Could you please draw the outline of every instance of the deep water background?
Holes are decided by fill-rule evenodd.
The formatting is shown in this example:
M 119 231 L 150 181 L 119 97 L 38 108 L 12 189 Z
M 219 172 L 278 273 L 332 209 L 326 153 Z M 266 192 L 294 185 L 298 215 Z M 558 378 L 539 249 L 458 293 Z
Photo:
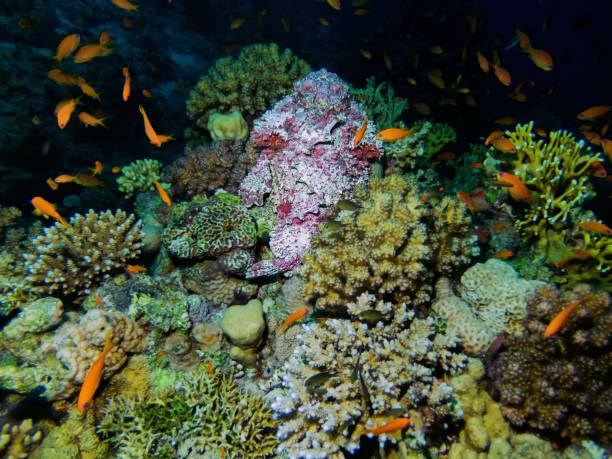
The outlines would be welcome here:
M 33 195 L 51 196 L 54 203 L 83 190 L 71 185 L 52 193 L 44 182 L 48 177 L 85 170 L 99 159 L 107 165 L 122 165 L 145 156 L 170 162 L 184 151 L 182 132 L 190 124 L 185 115 L 185 101 L 192 87 L 217 58 L 238 53 L 239 46 L 273 41 L 309 62 L 314 69 L 325 67 L 356 86 L 364 86 L 368 76 L 391 83 L 400 97 L 406 97 L 409 102 L 427 102 L 433 110 L 427 118 L 451 124 L 460 134 L 455 153 L 465 152 L 470 143 L 478 142 L 495 128 L 491 120 L 514 115 L 521 123 L 532 119 L 545 130 L 569 129 L 577 133 L 576 114 L 589 106 L 612 103 L 609 23 L 612 16 L 612 2 L 556 0 L 480 1 L 429 1 L 373 0 L 364 6 L 370 13 L 358 17 L 349 0 L 342 0 L 342 11 L 334 11 L 324 0 L 285 1 L 145 0 L 138 13 L 127 13 L 106 0 L 2 1 L 0 7 L 0 189 L 3 205 L 14 205 L 29 211 L 29 201 Z M 58 130 L 52 110 L 60 99 L 77 96 L 79 88 L 56 85 L 45 76 L 53 63 L 49 58 L 62 38 L 69 33 L 81 33 L 81 44 L 96 42 L 101 29 L 110 32 L 116 52 L 111 56 L 80 65 L 67 62 L 63 70 L 80 74 L 102 94 L 101 104 L 86 102 L 85 109 L 108 117 L 109 129 L 82 127 L 74 118 L 65 130 Z M 524 86 L 529 101 L 521 104 L 507 97 L 510 90 L 479 70 L 474 53 L 479 50 L 490 56 L 493 49 L 498 49 L 503 66 L 513 75 L 513 87 L 523 80 L 533 80 L 534 87 Z M 504 50 L 512 43 L 517 25 L 527 32 L 535 46 L 549 51 L 556 61 L 553 72 L 540 71 L 517 46 Z M 470 108 L 453 89 L 439 90 L 427 81 L 426 73 L 435 68 L 441 69 L 448 84 L 461 74 L 461 85 L 470 88 L 479 105 Z M 172 133 L 178 139 L 157 150 L 145 138 L 137 103 L 143 103 L 159 132 Z M 602 219 L 601 205 L 610 196 L 610 181 L 594 178 L 599 196 L 588 205 L 598 208 Z M 134 86 L 131 99 L 125 104 L 120 97 L 123 81 L 121 67 L 129 66 Z M 236 17 L 245 17 L 242 27 L 231 31 L 229 23 Z M 478 31 L 470 33 L 467 15 L 478 19 Z M 404 118 L 409 122 L 424 117 L 410 110 Z M 374 57 L 367 61 L 358 50 L 368 49 Z M 155 97 L 146 100 L 139 92 L 147 88 Z M 431 54 L 430 47 L 443 46 L 443 54 Z M 33 115 L 39 116 L 43 124 L 36 126 L 31 121 Z M 385 66 L 384 54 L 391 58 L 392 68 Z M 326 18 L 331 24 L 323 27 L 317 18 Z M 416 87 L 406 82 L 408 77 L 417 79 Z M 456 100 L 457 106 L 450 105 L 444 98 Z M 126 27 L 124 16 L 128 17 L 132 27 Z

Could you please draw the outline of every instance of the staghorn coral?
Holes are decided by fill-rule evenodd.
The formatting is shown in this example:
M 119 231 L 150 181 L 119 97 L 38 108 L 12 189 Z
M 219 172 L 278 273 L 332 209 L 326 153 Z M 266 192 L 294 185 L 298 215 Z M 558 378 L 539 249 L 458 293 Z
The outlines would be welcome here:
M 245 148 L 245 143 L 240 141 L 216 141 L 186 148 L 184 155 L 169 166 L 167 173 L 166 180 L 172 183 L 172 189 L 173 195 L 182 198 L 191 199 L 198 195 L 209 195 L 222 188 L 229 193 L 236 193 L 241 181 L 255 162 L 257 155 L 253 148 Z
M 111 330 L 113 347 L 106 356 L 103 377 L 108 378 L 125 363 L 128 353 L 141 352 L 145 345 L 143 332 L 136 323 L 120 312 L 94 309 L 79 317 L 71 316 L 66 322 L 61 301 L 51 297 L 38 300 L 26 306 L 1 332 L 4 350 L 14 358 L 14 364 L 0 366 L 0 387 L 22 393 L 27 393 L 42 385 L 44 390 L 41 394 L 51 400 L 65 399 L 73 395 L 82 383 L 86 373 L 99 354 L 103 346 L 107 330 Z M 63 324 L 57 328 L 63 319 Z
M 351 95 L 362 105 L 370 120 L 374 122 L 379 129 L 393 128 L 408 104 L 405 100 L 397 100 L 394 96 L 394 91 L 391 84 L 384 82 L 376 86 L 375 77 L 367 78 L 366 87 L 362 89 L 350 88 Z
M 357 102 L 351 99 L 347 84 L 334 74 L 323 69 L 312 73 L 295 83 L 293 91 L 255 121 L 249 141 L 253 146 L 262 148 L 258 161 L 240 185 L 239 193 L 246 206 L 263 206 L 273 210 L 278 220 L 270 236 L 270 249 L 275 258 L 258 261 L 246 272 L 247 277 L 256 277 L 286 273 L 300 264 L 302 254 L 309 246 L 311 237 L 318 232 L 320 224 L 330 216 L 333 205 L 342 199 L 351 198 L 354 187 L 367 183 L 370 164 L 368 160 L 380 157 L 381 142 L 375 138 L 375 124 L 370 122 L 360 143 L 356 148 L 351 148 L 355 132 L 363 123 L 364 113 Z
M 58 223 L 45 229 L 44 234 L 33 239 L 34 252 L 24 255 L 26 266 L 29 272 L 27 279 L 32 284 L 41 286 L 46 292 L 60 291 L 64 294 L 89 293 L 92 287 L 110 277 L 111 272 L 124 268 L 128 261 L 139 256 L 143 234 L 141 230 L 142 225 L 140 221 L 135 221 L 135 217 L 119 210 L 113 214 L 110 210 L 98 214 L 90 210 L 85 216 L 78 214 L 74 215 L 66 227 Z
M 177 375 L 172 386 L 147 398 L 139 396 L 132 398 L 118 397 L 110 400 L 104 411 L 104 416 L 97 429 L 116 449 L 120 457 L 143 458 L 153 457 L 162 459 L 178 457 L 194 459 L 223 449 L 226 458 L 263 458 L 271 456 L 277 443 L 274 434 L 276 424 L 270 411 L 262 400 L 255 396 L 241 391 L 236 385 L 233 375 L 225 376 L 215 373 L 211 374 L 203 368 Z
M 154 159 L 142 159 L 133 162 L 126 166 L 122 167 L 121 174 L 117 179 L 118 188 L 126 197 L 130 197 L 135 194 L 146 191 L 155 191 L 154 181 L 161 181 L 163 175 L 161 162 Z M 160 183 L 163 188 L 168 189 L 169 185 L 166 183 Z
M 214 112 L 225 113 L 232 111 L 238 111 L 249 118 L 261 113 L 270 107 L 279 99 L 291 90 L 292 83 L 311 71 L 307 63 L 296 57 L 287 49 L 281 52 L 277 44 L 270 44 L 256 44 L 244 47 L 235 61 L 232 57 L 219 58 L 215 64 L 199 82 L 190 94 L 187 103 L 187 116 L 194 122 L 194 126 L 186 130 L 185 135 L 188 140 L 201 140 L 207 136 L 207 127 L 210 114 Z
M 469 234 L 469 218 L 464 204 L 451 198 L 444 198 L 441 204 L 433 200 L 427 204 L 420 200 L 418 190 L 404 177 L 397 175 L 380 178 L 373 174 L 370 179 L 369 190 L 360 190 L 355 196 L 361 200 L 359 210 L 352 212 L 343 212 L 336 218 L 342 227 L 335 232 L 323 231 L 322 235 L 314 239 L 312 249 L 303 256 L 304 263 L 299 272 L 306 281 L 305 292 L 308 297 L 315 300 L 316 308 L 327 312 L 343 314 L 347 304 L 365 292 L 373 292 L 379 298 L 419 305 L 429 300 L 431 287 L 430 282 L 433 276 L 461 266 L 473 255 L 477 253 L 474 236 Z
M 455 337 L 436 332 L 435 321 L 431 316 L 420 320 L 404 303 L 390 303 L 375 299 L 376 295 L 363 293 L 355 302 L 347 305 L 351 319 L 328 319 L 322 324 L 302 325 L 300 333 L 296 337 L 298 345 L 285 364 L 280 378 L 283 390 L 276 394 L 272 407 L 279 420 L 279 437 L 281 441 L 278 452 L 293 457 L 324 458 L 344 458 L 343 449 L 354 453 L 359 447 L 360 436 L 367 434 L 367 429 L 385 424 L 402 413 L 413 420 L 415 430 L 431 430 L 446 417 L 453 415 L 453 389 L 439 378 L 443 374 L 462 369 L 466 357 L 456 350 L 457 342 Z M 403 434 L 396 432 L 381 436 L 382 443 L 387 439 L 398 440 Z M 362 321 L 373 315 L 377 318 L 369 326 Z
M 609 445 L 612 440 L 612 395 L 610 385 L 612 378 L 611 340 L 612 314 L 609 295 L 603 292 L 597 292 L 585 285 L 579 285 L 570 292 L 561 293 L 553 286 L 541 287 L 529 302 L 524 336 L 520 338 L 510 337 L 489 368 L 490 390 L 494 396 L 499 398 L 503 415 L 513 426 L 534 429 L 561 441 L 576 443 L 584 439 L 593 439 L 604 445 Z M 581 302 L 561 329 L 551 337 L 544 337 L 544 331 L 552 319 L 573 300 Z

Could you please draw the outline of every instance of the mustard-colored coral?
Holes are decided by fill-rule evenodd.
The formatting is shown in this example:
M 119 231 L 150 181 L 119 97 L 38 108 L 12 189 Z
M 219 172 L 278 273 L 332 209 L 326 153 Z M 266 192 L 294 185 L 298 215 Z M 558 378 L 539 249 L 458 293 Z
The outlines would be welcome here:
M 126 197 L 130 197 L 134 194 L 146 191 L 155 191 L 154 181 L 162 181 L 163 170 L 162 172 L 162 163 L 154 159 L 137 160 L 122 168 L 121 174 L 117 179 L 118 188 Z M 171 186 L 165 183 L 160 183 L 163 188 L 167 189 Z
M 43 431 L 37 426 L 35 426 L 32 419 L 28 418 L 19 423 L 5 422 L 0 431 L 0 452 L 3 457 L 10 459 L 21 459 L 31 457 L 29 453 L 41 440 L 43 436 Z
M 248 129 L 247 124 L 240 112 L 233 112 L 229 114 L 214 113 L 210 114 L 207 125 L 212 139 L 215 140 L 243 140 L 247 138 L 248 134 Z
M 187 102 L 187 116 L 196 124 L 191 128 L 186 130 L 186 138 L 193 140 L 201 139 L 207 136 L 208 119 L 211 113 L 216 112 L 225 113 L 233 111 L 241 112 L 246 118 L 260 113 L 271 107 L 276 101 L 289 92 L 294 82 L 309 73 L 311 69 L 307 63 L 296 57 L 288 48 L 281 52 L 277 44 L 256 44 L 244 47 L 235 61 L 232 57 L 225 57 L 218 60 L 192 91 Z

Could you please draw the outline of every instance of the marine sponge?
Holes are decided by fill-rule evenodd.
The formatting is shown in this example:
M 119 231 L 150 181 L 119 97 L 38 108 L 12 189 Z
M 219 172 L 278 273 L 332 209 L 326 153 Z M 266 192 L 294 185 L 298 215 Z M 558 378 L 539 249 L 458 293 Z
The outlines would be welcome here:
M 167 176 L 167 180 L 172 183 L 172 191 L 175 196 L 191 199 L 197 195 L 210 195 L 220 188 L 229 193 L 236 193 L 241 182 L 249 170 L 255 163 L 257 156 L 255 148 L 248 148 L 243 141 L 216 141 L 186 148 L 184 155 L 169 166 Z
M 142 159 L 133 162 L 126 166 L 122 167 L 121 174 L 117 179 L 118 188 L 127 198 L 134 194 L 146 191 L 155 191 L 154 181 L 161 181 L 163 175 L 161 162 L 154 159 Z M 168 189 L 169 185 L 165 183 L 160 183 L 163 188 Z
M 214 113 L 210 113 L 208 120 L 207 127 L 213 140 L 245 140 L 248 136 L 248 129 L 247 124 L 240 112 L 235 111 L 228 114 Z
M 520 338 L 511 337 L 496 357 L 489 370 L 492 395 L 499 398 L 504 416 L 512 425 L 522 428 L 528 427 L 552 436 L 554 440 L 576 443 L 583 439 L 593 439 L 604 445 L 609 445 L 612 440 L 612 395 L 610 385 L 612 378 L 611 340 L 612 320 L 609 294 L 594 291 L 584 284 L 567 293 L 560 293 L 554 286 L 541 287 L 528 304 L 528 314 L 524 336 Z M 561 330 L 551 337 L 544 337 L 544 331 L 552 319 L 573 300 L 580 303 Z
M 268 109 L 279 99 L 290 91 L 294 82 L 309 73 L 311 69 L 307 63 L 293 55 L 289 49 L 280 52 L 278 45 L 272 44 L 255 44 L 243 48 L 236 61 L 231 57 L 225 57 L 217 60 L 215 64 L 199 82 L 191 92 L 187 104 L 187 116 L 194 121 L 194 126 L 186 131 L 186 138 L 192 140 L 206 138 L 209 115 L 214 112 L 225 113 L 235 110 L 251 117 Z
M 354 453 L 359 447 L 360 437 L 366 434 L 368 429 L 385 424 L 402 413 L 412 419 L 417 430 L 431 430 L 445 418 L 454 414 L 452 388 L 440 379 L 440 375 L 462 369 L 466 357 L 458 351 L 456 338 L 436 331 L 435 321 L 431 316 L 420 320 L 406 304 L 384 302 L 376 299 L 375 294 L 363 294 L 353 303 L 347 305 L 351 319 L 328 319 L 322 324 L 302 325 L 300 332 L 296 337 L 298 345 L 285 364 L 281 379 L 283 390 L 276 394 L 272 407 L 279 419 L 279 453 L 286 453 L 291 457 L 328 458 L 344 458 L 343 449 Z M 398 440 L 402 435 L 398 432 L 385 435 L 380 439 Z M 376 319 L 366 325 L 373 315 Z
M 45 229 L 43 235 L 37 237 L 33 240 L 34 252 L 24 255 L 26 266 L 29 272 L 27 279 L 30 283 L 41 286 L 47 292 L 60 291 L 64 294 L 88 294 L 95 285 L 110 277 L 111 272 L 125 268 L 128 261 L 135 258 L 139 255 L 143 237 L 141 222 L 136 220 L 134 215 L 129 215 L 120 209 L 113 214 L 110 210 L 98 214 L 91 210 L 85 216 L 78 214 L 74 215 L 66 227 L 58 223 Z
M 238 388 L 232 375 L 226 376 L 216 373 L 211 374 L 202 367 L 194 371 L 178 375 L 173 388 L 147 398 L 140 397 L 132 398 L 118 397 L 110 400 L 104 411 L 104 416 L 98 427 L 99 432 L 115 447 L 121 457 L 153 457 L 157 458 L 198 457 L 223 450 L 226 458 L 263 458 L 271 456 L 278 442 L 274 436 L 276 424 L 269 409 L 263 400 Z
M 474 236 L 469 234 L 467 227 L 470 221 L 465 205 L 450 198 L 445 198 L 441 205 L 436 202 L 425 203 L 420 200 L 418 190 L 405 178 L 399 175 L 391 175 L 381 179 L 374 174 L 369 181 L 369 191 L 361 190 L 354 195 L 361 201 L 359 210 L 351 212 L 342 212 L 336 219 L 342 224 L 338 231 L 325 231 L 313 241 L 312 249 L 303 256 L 304 263 L 299 272 L 306 281 L 305 290 L 307 297 L 315 300 L 316 307 L 331 313 L 343 314 L 346 310 L 346 304 L 356 299 L 361 293 L 372 292 L 380 299 L 390 299 L 398 303 L 422 304 L 429 300 L 431 279 L 435 275 L 459 267 L 477 252 Z

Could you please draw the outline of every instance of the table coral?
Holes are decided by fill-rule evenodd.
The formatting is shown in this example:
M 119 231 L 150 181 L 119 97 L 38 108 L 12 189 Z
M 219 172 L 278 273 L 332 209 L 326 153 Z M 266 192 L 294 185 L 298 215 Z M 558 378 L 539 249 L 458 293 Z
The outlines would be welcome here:
M 222 188 L 229 193 L 236 193 L 240 183 L 251 167 L 255 164 L 256 154 L 253 150 L 245 148 L 245 143 L 240 141 L 217 141 L 219 142 L 206 143 L 186 148 L 184 155 L 169 166 L 166 180 L 172 183 L 172 191 L 174 196 L 190 199 L 198 195 L 212 195 L 217 189 Z
M 44 234 L 33 239 L 34 252 L 24 255 L 26 266 L 29 272 L 27 279 L 32 284 L 41 286 L 47 292 L 60 291 L 64 294 L 87 294 L 97 284 L 108 278 L 113 271 L 124 269 L 128 262 L 139 255 L 143 234 L 141 230 L 142 224 L 132 215 L 120 210 L 114 213 L 109 210 L 98 214 L 91 210 L 85 215 L 77 214 L 70 218 L 69 225 L 64 226 L 59 223 L 44 229 Z
M 499 398 L 504 416 L 514 426 L 534 429 L 561 441 L 576 443 L 583 439 L 593 439 L 607 446 L 612 442 L 612 398 L 610 384 L 612 377 L 611 343 L 612 315 L 609 294 L 594 291 L 584 284 L 562 294 L 553 286 L 542 287 L 529 302 L 524 336 L 520 338 L 510 338 L 494 360 L 489 370 L 492 394 Z M 544 337 L 544 331 L 552 319 L 572 301 L 579 301 L 580 305 L 574 311 L 563 328 L 551 337 Z
M 475 240 L 469 229 L 470 218 L 464 204 L 453 198 L 445 198 L 440 202 L 433 200 L 427 203 L 421 201 L 419 192 L 408 179 L 396 174 L 381 179 L 373 173 L 367 190 L 360 190 L 356 196 L 359 200 L 360 209 L 353 212 L 343 212 L 336 218 L 342 227 L 331 236 L 325 233 L 314 239 L 312 249 L 303 255 L 304 263 L 299 272 L 306 281 L 305 291 L 307 296 L 315 301 L 316 308 L 334 314 L 345 314 L 347 303 L 355 300 L 362 292 L 373 292 L 380 299 L 389 298 L 396 302 L 405 302 L 418 305 L 429 301 L 432 277 L 436 274 L 447 273 L 469 261 L 470 257 L 478 253 Z
M 355 303 L 347 304 L 351 319 L 328 319 L 322 324 L 302 325 L 297 337 L 298 345 L 285 364 L 281 379 L 284 391 L 276 396 L 272 407 L 280 421 L 278 435 L 281 441 L 278 452 L 293 457 L 326 458 L 344 458 L 343 449 L 354 453 L 359 447 L 360 436 L 367 434 L 367 429 L 385 424 L 402 412 L 413 420 L 414 429 L 426 431 L 432 429 L 446 417 L 453 414 L 453 392 L 451 387 L 439 379 L 440 375 L 462 369 L 466 357 L 457 350 L 458 344 L 456 338 L 436 331 L 435 320 L 429 316 L 420 320 L 406 304 L 384 302 L 376 299 L 375 294 L 362 294 Z M 399 440 L 402 433 L 396 432 L 379 437 L 384 444 L 385 439 Z M 363 320 L 371 315 L 374 310 L 379 323 L 367 325 Z
M 135 194 L 146 191 L 155 191 L 154 181 L 161 182 L 163 174 L 162 167 L 162 163 L 154 159 L 141 159 L 133 162 L 126 166 L 122 167 L 121 174 L 117 179 L 118 188 L 126 197 L 130 197 Z M 170 187 L 167 183 L 161 183 L 162 187 L 166 189 Z
M 300 255 L 309 245 L 311 236 L 318 231 L 319 224 L 327 219 L 334 204 L 341 199 L 349 199 L 355 186 L 368 182 L 369 160 L 380 157 L 381 142 L 375 139 L 375 125 L 371 120 L 359 145 L 355 148 L 350 147 L 356 132 L 363 123 L 365 113 L 351 97 L 346 84 L 336 75 L 321 69 L 295 83 L 293 91 L 255 121 L 249 141 L 255 147 L 262 148 L 258 161 L 241 184 L 239 192 L 246 206 L 265 206 L 273 208 L 279 220 L 271 235 L 270 247 L 275 258 L 256 263 L 247 272 L 248 278 L 288 272 L 300 263 Z
M 117 451 L 121 457 L 153 457 L 161 459 L 179 457 L 204 457 L 204 454 L 224 450 L 226 458 L 263 458 L 271 456 L 277 443 L 274 434 L 276 424 L 268 407 L 259 397 L 240 391 L 232 375 L 224 376 L 217 373 L 211 374 L 202 367 L 194 371 L 178 376 L 172 389 L 155 394 L 149 398 L 138 397 L 134 398 L 118 397 L 111 400 L 105 409 L 104 416 L 97 429 Z
M 256 44 L 244 47 L 236 60 L 230 56 L 218 59 L 213 66 L 190 93 L 187 103 L 187 116 L 194 121 L 194 126 L 186 130 L 186 138 L 192 140 L 202 140 L 206 135 L 209 115 L 214 112 L 224 113 L 236 110 L 249 118 L 268 109 L 280 98 L 289 92 L 293 83 L 311 71 L 307 63 L 293 55 L 288 48 L 281 52 L 277 44 Z

